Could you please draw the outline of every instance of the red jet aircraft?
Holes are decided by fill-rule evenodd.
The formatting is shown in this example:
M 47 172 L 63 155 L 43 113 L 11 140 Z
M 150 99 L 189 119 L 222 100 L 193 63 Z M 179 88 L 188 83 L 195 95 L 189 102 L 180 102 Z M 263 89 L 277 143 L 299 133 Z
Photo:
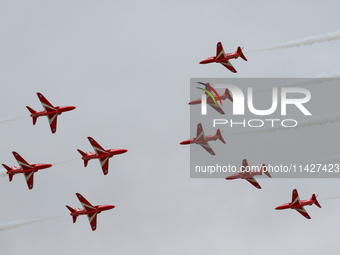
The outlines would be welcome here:
M 77 193 L 76 194 L 76 195 L 82 205 L 84 209 L 76 208 L 74 209 L 67 205 L 65 206 L 71 211 L 70 215 L 71 215 L 73 219 L 73 223 L 75 223 L 78 216 L 81 215 L 87 215 L 89 221 L 91 226 L 92 231 L 96 231 L 97 221 L 97 214 L 101 213 L 103 211 L 109 210 L 115 208 L 115 206 L 113 205 L 98 205 L 94 206 L 89 203 L 81 194 Z
M 63 113 L 64 112 L 73 110 L 77 107 L 73 106 L 53 106 L 41 93 L 37 93 L 39 99 L 41 103 L 45 110 L 43 111 L 36 111 L 31 108 L 28 106 L 26 106 L 29 111 L 30 111 L 32 119 L 33 119 L 33 125 L 35 125 L 38 117 L 43 116 L 47 116 L 50 126 L 53 135 L 56 131 L 57 125 L 57 116 Z
M 222 46 L 221 42 L 218 42 L 217 45 L 217 49 L 216 56 L 213 56 L 206 59 L 200 62 L 200 64 L 206 64 L 216 62 L 214 63 L 219 63 L 226 67 L 227 68 L 232 72 L 237 73 L 237 72 L 234 67 L 233 67 L 229 61 L 229 59 L 234 59 L 232 58 L 238 59 L 236 58 L 240 57 L 246 61 L 248 61 L 242 52 L 242 51 L 241 47 L 238 47 L 236 51 L 233 53 L 227 53 L 226 55 Z
M 211 96 L 206 92 L 205 93 L 207 96 L 207 104 L 211 106 L 214 109 L 221 114 L 225 114 L 221 107 L 220 107 L 217 102 L 215 105 L 215 103 Z M 233 101 L 233 99 L 229 90 L 230 89 L 226 89 L 224 94 L 220 95 L 219 96 L 221 100 L 225 100 L 227 97 L 232 103 Z M 209 83 L 205 83 L 197 82 L 200 84 L 205 85 L 205 90 L 209 91 L 210 93 L 212 90 L 212 88 L 210 84 Z M 202 103 L 202 99 L 197 99 L 188 103 L 190 104 L 188 105 L 195 105 L 200 104 Z M 217 96 L 214 96 L 214 98 L 216 102 L 219 100 Z
M 106 150 L 101 147 L 93 138 L 89 137 L 88 138 L 88 139 L 92 146 L 95 151 L 95 153 L 90 152 L 86 153 L 78 149 L 78 151 L 82 156 L 83 161 L 84 159 L 84 166 L 86 167 L 88 163 L 89 160 L 94 159 L 99 159 L 104 175 L 108 174 L 109 162 L 109 158 L 114 157 L 112 156 L 125 153 L 128 151 L 125 149 L 110 149 Z
M 218 129 L 215 135 L 211 135 L 205 136 L 204 133 L 201 122 L 197 126 L 197 134 L 196 138 L 192 138 L 181 142 L 180 144 L 182 145 L 191 144 L 196 144 L 200 145 L 207 151 L 212 155 L 215 155 L 214 151 L 212 149 L 208 143 L 210 141 L 215 141 L 218 139 L 225 144 L 227 144 L 226 143 L 221 134 L 221 131 Z
M 312 219 L 311 218 L 304 208 L 304 206 L 308 205 L 310 206 L 314 204 L 320 208 L 321 208 L 321 206 L 317 200 L 315 194 L 313 194 L 311 198 L 306 200 L 300 200 L 297 190 L 298 189 L 294 189 L 292 193 L 292 202 L 290 203 L 286 203 L 282 205 L 275 208 L 276 210 L 289 209 L 294 209 L 306 218 L 308 219 Z
M 25 176 L 26 181 L 29 189 L 33 189 L 33 182 L 34 172 L 36 172 L 39 170 L 51 167 L 53 165 L 49 164 L 28 164 L 18 153 L 13 151 L 14 152 L 12 152 L 20 167 L 12 166 L 14 167 L 8 167 L 7 165 L 3 164 L 2 164 L 7 171 L 7 173 L 9 177 L 9 181 L 11 182 L 14 175 L 19 173 L 23 173 Z
M 259 171 L 249 169 L 247 160 L 245 158 L 242 162 L 242 168 L 241 172 L 237 173 L 225 178 L 227 180 L 240 179 L 244 179 L 251 183 L 254 186 L 259 189 L 261 189 L 261 187 L 255 179 L 254 176 L 258 175 L 262 175 L 262 173 L 266 174 L 267 176 L 271 178 L 271 175 L 267 172 L 265 164 L 262 164 L 262 165 Z

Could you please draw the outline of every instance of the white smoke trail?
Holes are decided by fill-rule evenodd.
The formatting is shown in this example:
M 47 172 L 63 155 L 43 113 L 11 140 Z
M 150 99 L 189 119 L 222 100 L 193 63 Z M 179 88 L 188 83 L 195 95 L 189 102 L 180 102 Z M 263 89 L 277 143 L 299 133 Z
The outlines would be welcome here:
M 237 135 L 250 134 L 259 133 L 270 132 L 286 130 L 295 129 L 304 127 L 308 127 L 316 125 L 323 125 L 340 121 L 340 112 L 335 113 L 321 116 L 313 117 L 299 121 L 298 120 L 298 125 L 295 127 L 285 127 L 281 126 L 269 128 L 255 130 L 231 134 L 232 135 Z
M 0 168 L 0 177 L 4 177 L 8 175 L 7 174 L 6 172 L 7 172 L 4 168 Z
M 332 163 L 338 163 L 339 165 L 340 161 L 340 155 L 336 155 L 338 156 L 334 156 L 330 157 L 317 160 L 315 159 L 310 160 L 307 162 L 303 162 L 301 163 L 302 162 L 298 163 L 302 165 L 319 164 L 323 164 L 321 165 Z
M 340 74 L 339 72 L 335 72 L 333 73 L 324 74 L 320 74 L 316 76 L 314 77 L 316 78 L 340 78 Z
M 51 163 L 53 167 L 55 165 L 63 164 L 74 161 L 80 159 L 78 158 L 73 158 L 75 159 L 70 159 L 66 160 L 56 161 Z
M 340 199 L 340 196 L 334 196 L 336 197 L 331 197 L 320 199 L 318 199 L 322 201 L 329 200 L 333 200 Z
M 26 115 L 24 116 L 19 117 L 4 119 L 0 119 L 0 124 L 9 122 L 21 119 L 28 117 L 30 117 Z
M 252 52 L 258 52 L 272 50 L 290 48 L 294 47 L 298 47 L 306 45 L 312 45 L 316 43 L 326 42 L 329 41 L 336 40 L 340 39 L 340 29 L 339 31 L 323 34 L 316 36 L 310 36 L 303 39 L 301 39 L 285 43 L 282 43 L 275 46 L 262 49 L 254 51 Z
M 329 79 L 340 79 L 340 72 L 333 72 L 335 73 L 324 74 L 320 74 L 316 76 L 313 78 L 299 79 L 299 81 L 293 83 L 289 83 L 282 85 L 278 86 L 279 88 L 284 87 L 299 87 L 312 85 L 316 84 L 320 84 L 331 81 L 333 81 Z M 272 87 L 268 87 L 270 88 L 264 88 L 255 90 L 255 92 L 267 91 L 272 90 Z
M 37 218 L 26 220 L 15 221 L 3 223 L 4 222 L 0 222 L 0 231 L 3 231 L 11 229 L 20 227 L 31 224 L 38 222 L 40 222 L 51 219 L 52 219 L 57 217 L 47 217 L 45 218 Z

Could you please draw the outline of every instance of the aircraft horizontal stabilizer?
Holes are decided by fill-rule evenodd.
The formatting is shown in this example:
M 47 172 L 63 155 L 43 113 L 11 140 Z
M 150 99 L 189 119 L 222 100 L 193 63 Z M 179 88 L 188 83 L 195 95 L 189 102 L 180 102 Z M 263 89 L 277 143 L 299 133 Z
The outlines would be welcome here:
M 315 205 L 319 207 L 320 209 L 321 207 L 321 206 L 317 200 L 316 196 L 314 193 L 312 196 L 312 201 L 314 201 Z
M 242 51 L 242 49 L 243 48 L 239 47 L 238 46 L 237 53 L 241 53 L 240 57 L 246 61 L 247 61 L 247 60 Z

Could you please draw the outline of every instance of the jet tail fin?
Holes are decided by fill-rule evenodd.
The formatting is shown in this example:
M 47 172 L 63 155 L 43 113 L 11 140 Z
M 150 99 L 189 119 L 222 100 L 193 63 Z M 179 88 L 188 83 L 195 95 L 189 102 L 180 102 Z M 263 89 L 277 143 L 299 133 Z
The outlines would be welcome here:
M 66 206 L 69 210 L 71 213 L 76 212 L 74 211 L 76 210 L 71 207 L 67 205 Z
M 219 128 L 216 133 L 216 136 L 218 136 L 218 138 L 222 143 L 226 144 L 225 140 L 223 139 L 222 134 Z
M 267 168 L 265 164 L 262 164 L 261 168 L 261 172 L 262 172 L 270 178 L 271 178 L 271 176 L 267 170 Z
M 86 153 L 78 149 L 77 148 L 78 151 L 83 157 L 87 155 Z M 88 160 L 87 159 L 83 159 L 84 161 L 84 167 L 86 167 L 88 163 Z
M 242 48 L 240 47 L 238 47 L 236 52 L 241 54 L 240 57 L 246 61 L 247 61 L 247 60 L 242 51 Z
M 67 205 L 66 206 L 69 210 L 71 213 L 71 214 L 76 211 L 76 210 Z M 78 215 L 72 215 L 73 221 L 73 223 L 75 223 Z
M 227 98 L 232 102 L 233 102 L 233 98 L 229 90 L 229 89 L 226 88 L 225 93 L 224 93 Z
M 314 193 L 312 196 L 312 200 L 314 201 L 315 205 L 319 207 L 320 209 L 321 207 L 321 206 L 317 200 L 316 196 Z
M 9 180 L 11 182 L 13 178 L 14 174 L 8 172 Z M 8 171 L 12 170 L 11 169 L 11 168 L 4 164 L 2 164 L 4 168 Z
M 11 169 L 11 168 L 4 164 L 2 164 L 4 168 L 8 171 L 12 170 Z
M 30 111 L 31 114 L 33 114 L 37 112 L 28 106 L 25 107 Z M 35 125 L 37 120 L 37 117 L 34 117 L 32 116 L 33 121 L 33 125 Z
M 85 155 L 87 154 L 79 149 L 76 150 L 83 156 L 87 156 Z

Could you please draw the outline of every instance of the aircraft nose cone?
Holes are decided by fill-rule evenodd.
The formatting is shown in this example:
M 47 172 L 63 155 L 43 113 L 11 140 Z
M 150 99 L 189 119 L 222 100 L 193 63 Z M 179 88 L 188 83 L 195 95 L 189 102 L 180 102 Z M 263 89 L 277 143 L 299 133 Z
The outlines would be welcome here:
M 108 209 L 112 209 L 116 207 L 114 205 L 110 205 L 109 207 L 108 205 Z
M 214 58 L 210 58 L 203 60 L 198 63 L 202 64 L 206 64 L 210 63 L 214 61 Z
M 71 106 L 70 109 L 73 110 L 77 108 L 75 106 Z
M 183 141 L 179 144 L 184 145 L 189 144 L 189 141 L 187 140 Z

